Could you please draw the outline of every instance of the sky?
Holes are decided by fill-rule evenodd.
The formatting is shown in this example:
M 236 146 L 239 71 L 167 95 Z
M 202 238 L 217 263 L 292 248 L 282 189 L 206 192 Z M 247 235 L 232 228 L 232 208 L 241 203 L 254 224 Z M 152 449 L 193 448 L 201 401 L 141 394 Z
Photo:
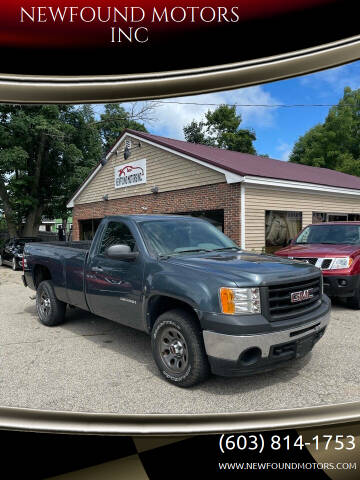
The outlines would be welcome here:
M 278 104 L 337 104 L 341 98 L 345 87 L 349 86 L 353 89 L 360 88 L 360 61 L 343 66 L 300 77 L 239 89 L 201 95 L 165 99 L 161 102 L 188 102 L 212 104 L 263 104 L 267 105 Z M 255 148 L 259 154 L 267 154 L 272 158 L 287 160 L 294 144 L 298 138 L 315 125 L 325 120 L 329 107 L 314 107 L 309 106 L 292 108 L 276 107 L 238 107 L 237 111 L 242 115 L 242 122 L 240 128 L 250 128 L 255 131 L 257 139 L 255 143 Z M 154 134 L 184 140 L 183 127 L 194 119 L 198 121 L 204 117 L 204 113 L 209 109 L 213 110 L 217 106 L 164 103 L 157 107 L 154 113 L 155 120 L 150 123 L 145 122 L 148 131 Z

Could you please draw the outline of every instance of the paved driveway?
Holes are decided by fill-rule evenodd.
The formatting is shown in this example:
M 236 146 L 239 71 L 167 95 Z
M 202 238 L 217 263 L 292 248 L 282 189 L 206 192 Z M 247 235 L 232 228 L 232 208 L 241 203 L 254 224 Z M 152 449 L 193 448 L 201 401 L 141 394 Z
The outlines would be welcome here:
M 299 407 L 356 401 L 360 400 L 360 351 L 359 347 L 360 329 L 360 312 L 348 309 L 339 303 L 333 306 L 331 322 L 325 335 L 310 355 L 303 359 L 293 361 L 284 368 L 269 373 L 240 378 L 211 377 L 209 381 L 191 389 L 183 389 L 170 385 L 159 376 L 151 354 L 150 339 L 147 335 L 76 309 L 68 310 L 66 323 L 58 327 L 49 328 L 40 324 L 37 318 L 33 291 L 23 287 L 21 280 L 21 272 L 14 272 L 6 267 L 0 267 L 0 405 L 61 410 L 93 412 L 143 413 L 206 413 L 248 411 Z

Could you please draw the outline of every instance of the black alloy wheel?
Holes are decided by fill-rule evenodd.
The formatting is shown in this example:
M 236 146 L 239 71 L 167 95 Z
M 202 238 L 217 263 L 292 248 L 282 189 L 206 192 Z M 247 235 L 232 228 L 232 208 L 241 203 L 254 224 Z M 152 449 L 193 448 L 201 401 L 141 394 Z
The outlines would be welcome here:
M 193 386 L 202 382 L 209 376 L 210 369 L 203 341 L 202 333 L 199 325 L 196 316 L 189 311 L 177 309 L 168 311 L 160 315 L 153 326 L 151 334 L 152 350 L 154 359 L 160 372 L 167 381 L 180 387 L 188 387 Z
M 46 280 L 41 282 L 37 288 L 36 295 L 36 306 L 39 319 L 42 324 L 48 326 L 55 326 L 61 324 L 65 321 L 66 303 L 63 302 L 57 299 L 54 290 L 52 282 L 50 280 Z

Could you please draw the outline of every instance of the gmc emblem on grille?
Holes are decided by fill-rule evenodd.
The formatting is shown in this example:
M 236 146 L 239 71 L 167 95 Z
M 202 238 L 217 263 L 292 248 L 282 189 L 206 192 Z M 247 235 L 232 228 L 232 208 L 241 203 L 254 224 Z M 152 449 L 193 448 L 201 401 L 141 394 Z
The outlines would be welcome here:
M 313 289 L 307 289 L 307 290 L 296 292 L 291 293 L 291 302 L 294 303 L 304 301 L 309 299 L 313 297 Z

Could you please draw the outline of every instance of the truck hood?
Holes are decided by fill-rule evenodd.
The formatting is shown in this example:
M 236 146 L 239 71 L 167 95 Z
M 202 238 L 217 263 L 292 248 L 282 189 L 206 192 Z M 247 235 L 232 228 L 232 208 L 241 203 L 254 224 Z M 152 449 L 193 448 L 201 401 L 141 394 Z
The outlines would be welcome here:
M 326 257 L 349 256 L 354 253 L 360 250 L 359 245 L 352 245 L 348 244 L 340 245 L 318 244 L 301 244 L 297 245 L 292 245 L 288 247 L 282 249 L 276 252 L 276 255 L 290 257 Z
M 174 266 L 200 271 L 212 276 L 234 282 L 237 286 L 264 285 L 272 284 L 281 280 L 288 281 L 301 281 L 301 276 L 309 276 L 318 272 L 320 270 L 309 264 L 304 264 L 273 256 L 255 254 L 248 252 L 221 252 L 223 253 L 179 256 L 165 260 Z

